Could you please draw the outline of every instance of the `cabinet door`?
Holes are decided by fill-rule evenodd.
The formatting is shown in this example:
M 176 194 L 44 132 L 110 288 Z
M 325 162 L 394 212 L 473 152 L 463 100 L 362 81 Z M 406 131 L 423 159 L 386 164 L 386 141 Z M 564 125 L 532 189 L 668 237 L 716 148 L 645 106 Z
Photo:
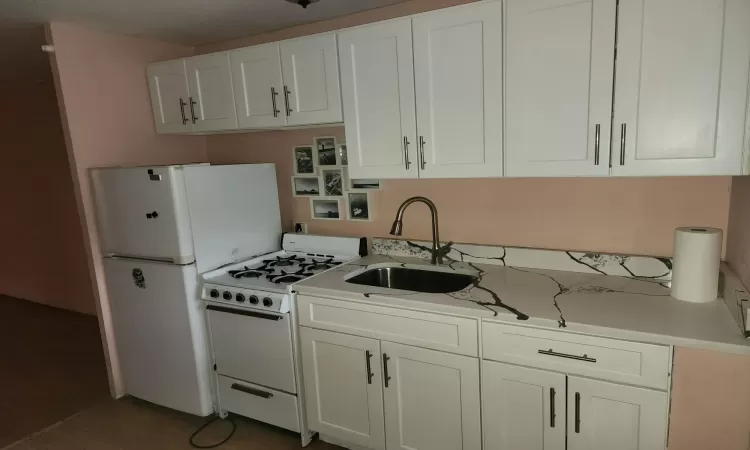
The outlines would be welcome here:
M 152 64 L 148 66 L 147 73 L 152 106 L 156 129 L 157 133 L 184 133 L 192 131 L 192 123 L 189 119 L 189 95 L 184 60 L 175 60 Z
M 473 4 L 426 13 L 415 17 L 413 23 L 418 142 L 421 151 L 420 166 L 420 177 L 486 177 L 503 175 L 502 133 L 502 109 L 503 105 L 502 86 L 503 73 L 502 66 L 502 2 L 496 1 Z
M 569 376 L 568 381 L 568 450 L 664 450 L 666 443 L 668 408 L 668 393 Z
M 306 393 L 309 429 L 341 439 L 346 442 L 378 450 L 385 448 L 381 368 L 380 363 L 380 344 L 377 340 L 301 327 L 303 374 Z
M 339 33 L 341 72 L 349 171 L 350 178 L 416 178 L 418 174 L 416 152 L 416 125 L 411 20 L 407 18 L 390 21 Z
M 331 33 L 302 38 L 290 41 L 285 41 L 280 44 L 283 78 L 288 99 L 287 121 L 288 125 L 298 125 L 343 122 L 340 91 L 338 58 L 335 34 Z
M 387 342 L 381 342 L 385 388 L 384 394 L 387 446 L 388 450 L 481 450 L 479 379 L 478 359 L 429 350 Z
M 566 426 L 566 378 L 564 374 L 492 362 L 484 360 L 482 364 L 482 387 L 484 450 L 565 450 Z
M 609 174 L 610 132 L 614 59 L 616 0 L 510 0 L 506 2 L 505 27 L 506 71 L 505 136 L 506 176 L 604 176 Z
M 189 116 L 194 124 L 194 130 L 198 132 L 237 129 L 237 120 L 228 54 L 225 52 L 192 57 L 185 60 L 190 94 Z
M 239 128 L 280 127 L 286 125 L 286 115 L 284 109 L 283 84 L 281 70 L 281 63 L 278 43 L 270 43 L 262 45 L 240 49 L 229 52 L 230 63 L 233 83 L 238 123 Z
M 750 50 L 750 3 L 745 0 L 621 0 L 619 5 L 618 40 L 613 132 L 614 138 L 613 175 L 704 175 L 717 174 L 736 175 L 741 173 Z

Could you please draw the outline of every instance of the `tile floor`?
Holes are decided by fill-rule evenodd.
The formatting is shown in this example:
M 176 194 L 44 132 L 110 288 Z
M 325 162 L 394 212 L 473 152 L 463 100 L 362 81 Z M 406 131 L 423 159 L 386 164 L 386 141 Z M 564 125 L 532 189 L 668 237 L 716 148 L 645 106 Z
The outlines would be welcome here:
M 190 449 L 189 436 L 208 419 L 193 416 L 131 398 L 114 401 L 110 398 L 97 321 L 94 317 L 53 308 L 0 295 L 0 393 L 0 450 L 155 450 Z M 288 431 L 236 416 L 237 431 L 230 441 L 218 448 L 222 450 L 281 450 L 301 448 L 299 436 Z M 197 444 L 209 444 L 220 441 L 230 429 L 229 423 L 222 421 L 211 425 L 197 439 Z M 316 441 L 306 448 L 312 450 L 333 450 L 339 447 Z
M 132 398 L 117 400 L 107 400 L 64 421 L 5 450 L 187 450 L 192 448 L 189 444 L 190 435 L 207 420 L 154 405 Z M 302 449 L 299 436 L 295 433 L 240 417 L 233 417 L 238 429 L 228 442 L 220 446 L 218 450 L 283 450 Z M 211 425 L 195 439 L 197 444 L 207 445 L 220 441 L 231 428 L 229 423 L 222 421 Z M 341 448 L 315 440 L 306 450 L 341 450 Z
M 0 448 L 109 398 L 109 390 L 97 319 L 92 316 L 66 311 L 0 295 L 0 372 Z

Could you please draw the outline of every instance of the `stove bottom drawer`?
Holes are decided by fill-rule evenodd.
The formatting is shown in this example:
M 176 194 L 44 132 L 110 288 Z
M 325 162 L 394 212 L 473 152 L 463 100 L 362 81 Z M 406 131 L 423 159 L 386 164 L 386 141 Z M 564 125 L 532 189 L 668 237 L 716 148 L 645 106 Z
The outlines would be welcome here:
M 224 410 L 296 432 L 300 432 L 296 396 L 220 375 L 218 377 L 220 403 Z

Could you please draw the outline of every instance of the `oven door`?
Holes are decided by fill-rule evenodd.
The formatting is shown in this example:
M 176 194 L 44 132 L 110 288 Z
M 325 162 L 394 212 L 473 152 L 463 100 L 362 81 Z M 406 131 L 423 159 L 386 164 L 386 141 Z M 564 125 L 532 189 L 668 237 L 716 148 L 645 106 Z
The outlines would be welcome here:
M 216 367 L 219 374 L 276 389 L 289 393 L 296 394 L 296 389 L 289 314 L 274 314 L 265 312 L 231 308 L 223 306 L 207 305 L 207 312 Z

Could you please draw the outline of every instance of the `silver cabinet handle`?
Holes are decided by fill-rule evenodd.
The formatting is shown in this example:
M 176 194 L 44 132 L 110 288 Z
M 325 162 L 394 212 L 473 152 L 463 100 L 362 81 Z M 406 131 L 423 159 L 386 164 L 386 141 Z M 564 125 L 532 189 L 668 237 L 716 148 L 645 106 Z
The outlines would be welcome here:
M 600 153 L 600 133 L 601 125 L 596 123 L 595 128 L 595 148 L 594 163 L 595 165 L 599 165 Z
M 367 383 L 372 385 L 372 381 L 374 374 L 371 370 L 371 362 L 372 354 L 368 349 L 365 354 L 366 358 Z
M 555 406 L 555 398 L 556 392 L 554 388 L 550 388 L 550 426 L 551 428 L 555 428 L 556 411 Z
M 272 106 L 273 110 L 273 114 L 274 118 L 278 117 L 279 112 L 281 111 L 277 109 L 276 97 L 278 94 L 275 89 L 272 85 L 271 90 Z
M 626 125 L 625 123 L 621 124 L 620 148 L 620 164 L 621 166 L 625 164 L 625 156 L 626 134 Z
M 424 170 L 426 165 L 426 163 L 424 153 L 424 146 L 426 142 L 423 137 L 424 136 L 420 136 L 419 139 L 420 164 L 422 170 Z
M 388 373 L 388 362 L 391 358 L 386 355 L 388 354 L 383 353 L 382 357 L 383 361 L 384 381 L 384 387 L 387 388 L 389 387 L 389 382 L 391 378 Z
M 290 113 L 294 111 L 291 109 L 290 104 L 289 96 L 291 92 L 285 84 L 284 89 L 285 104 L 286 110 L 286 115 L 290 117 Z
M 270 399 L 274 394 L 257 389 L 235 383 L 231 384 L 231 390 L 236 390 L 241 392 L 259 397 L 266 399 Z
M 540 354 L 558 357 L 563 358 L 572 359 L 589 362 L 595 363 L 597 360 L 594 358 L 589 357 L 585 354 L 582 356 L 556 352 L 551 349 L 547 350 L 538 350 L 539 355 Z
M 403 149 L 404 153 L 405 165 L 406 170 L 408 170 L 409 169 L 411 164 L 409 160 L 408 149 L 409 144 L 408 137 L 404 135 L 403 140 Z
M 192 96 L 189 97 L 190 108 L 192 119 L 192 123 L 195 124 L 198 119 L 195 113 L 194 107 L 197 103 L 194 101 Z
M 185 114 L 185 112 L 184 108 L 187 104 L 183 101 L 181 97 L 179 99 L 180 108 L 181 112 L 182 122 L 183 125 L 187 124 L 188 120 Z

